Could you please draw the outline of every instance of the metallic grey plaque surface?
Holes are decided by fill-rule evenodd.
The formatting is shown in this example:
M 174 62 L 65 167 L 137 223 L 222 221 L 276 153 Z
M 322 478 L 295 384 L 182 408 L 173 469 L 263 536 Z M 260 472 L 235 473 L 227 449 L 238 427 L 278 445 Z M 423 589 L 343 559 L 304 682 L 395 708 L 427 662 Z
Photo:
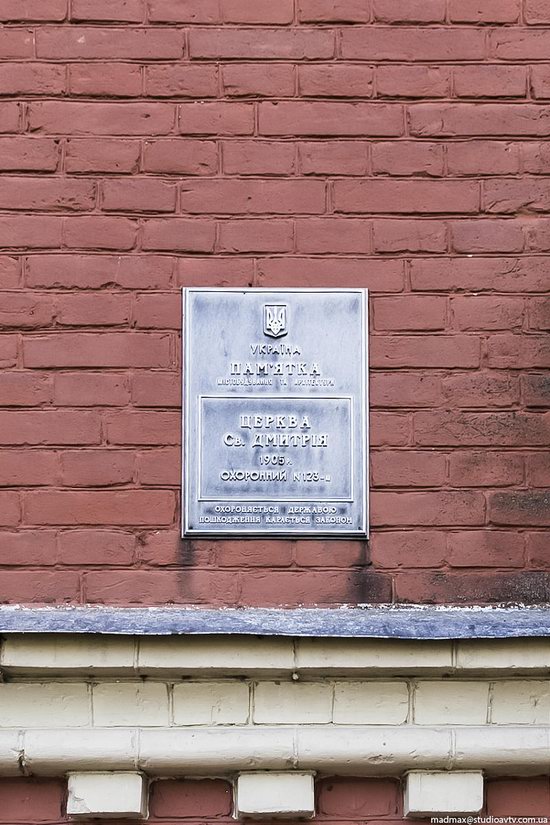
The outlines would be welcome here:
M 184 345 L 183 536 L 248 536 L 261 535 L 357 537 L 368 536 L 367 344 L 367 290 L 357 289 L 227 289 L 189 288 L 184 290 Z

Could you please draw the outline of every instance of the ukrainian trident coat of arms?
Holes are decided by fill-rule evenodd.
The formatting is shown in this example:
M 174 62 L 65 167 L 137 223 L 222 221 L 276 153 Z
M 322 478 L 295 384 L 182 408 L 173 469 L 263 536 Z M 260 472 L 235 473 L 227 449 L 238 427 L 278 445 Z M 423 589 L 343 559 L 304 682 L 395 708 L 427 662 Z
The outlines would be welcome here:
M 264 334 L 275 338 L 283 336 L 288 333 L 287 318 L 287 304 L 280 305 L 264 305 Z

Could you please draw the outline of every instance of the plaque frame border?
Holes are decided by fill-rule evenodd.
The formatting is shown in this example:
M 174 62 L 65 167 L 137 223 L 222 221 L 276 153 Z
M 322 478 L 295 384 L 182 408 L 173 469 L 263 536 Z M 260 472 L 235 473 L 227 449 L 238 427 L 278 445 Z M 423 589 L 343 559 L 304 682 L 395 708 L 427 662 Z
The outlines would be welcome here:
M 181 347 L 182 366 L 181 467 L 181 507 L 180 530 L 182 539 L 199 538 L 236 538 L 243 540 L 258 538 L 318 539 L 345 540 L 352 538 L 359 540 L 368 540 L 370 536 L 370 491 L 369 476 L 370 456 L 369 333 L 369 289 L 361 287 L 254 287 L 183 286 L 182 291 L 182 324 Z M 234 528 L 225 527 L 214 531 L 189 527 L 190 473 L 186 472 L 186 459 L 190 454 L 190 429 L 187 425 L 190 415 L 191 398 L 187 390 L 187 380 L 190 373 L 190 325 L 187 321 L 190 297 L 193 292 L 205 293 L 209 292 L 252 293 L 262 294 L 269 293 L 340 293 L 360 294 L 361 300 L 361 313 L 363 321 L 361 331 L 361 377 L 363 390 L 360 401 L 361 419 L 360 435 L 364 452 L 363 461 L 359 464 L 364 500 L 360 529 L 340 529 L 336 532 L 303 529 L 290 531 L 284 527 L 274 527 L 268 531 L 264 529 L 251 529 L 239 532 L 238 525 Z

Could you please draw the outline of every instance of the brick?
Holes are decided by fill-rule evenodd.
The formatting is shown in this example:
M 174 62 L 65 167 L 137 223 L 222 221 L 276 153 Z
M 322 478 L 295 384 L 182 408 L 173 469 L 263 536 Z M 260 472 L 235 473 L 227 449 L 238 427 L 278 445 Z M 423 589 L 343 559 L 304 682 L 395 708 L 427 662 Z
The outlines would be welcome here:
M 502 525 L 539 526 L 550 526 L 550 492 L 546 491 L 514 491 L 498 492 L 489 496 L 489 516 L 491 523 Z
M 375 20 L 386 23 L 402 23 L 406 22 L 417 23 L 444 22 L 445 18 L 445 4 L 444 0 L 413 0 L 404 6 L 397 0 L 374 0 L 373 7 L 374 16 Z
M 20 131 L 20 125 L 21 111 L 19 105 L 14 102 L 0 102 L 0 133 L 15 133 Z
M 17 362 L 17 339 L 15 335 L 2 335 L 0 338 L 0 368 L 14 367 Z
M 537 533 L 531 533 L 526 535 L 527 543 L 527 550 L 528 566 L 537 569 L 547 570 L 549 565 L 550 550 L 550 546 L 548 542 L 547 531 Z
M 62 373 L 55 375 L 54 392 L 54 400 L 56 405 L 65 406 L 125 406 L 129 401 L 128 379 L 123 375 L 113 375 L 88 372 Z
M 169 366 L 171 361 L 170 352 L 170 337 L 167 335 L 147 333 L 101 333 L 97 334 L 65 333 L 56 333 L 46 336 L 29 338 L 23 342 L 23 350 L 25 366 L 33 368 L 42 367 L 139 367 L 160 368 Z
M 526 172 L 537 174 L 545 174 L 550 167 L 550 151 L 545 143 L 539 143 L 532 141 L 521 144 L 521 151 L 523 162 L 523 167 Z
M 138 168 L 140 149 L 139 142 L 130 140 L 102 138 L 104 139 L 70 139 L 66 140 L 65 157 L 65 170 L 70 173 L 106 172 L 119 174 L 136 172 Z
M 62 60 L 92 59 L 97 60 L 121 59 L 138 60 L 179 59 L 183 56 L 184 46 L 183 33 L 176 29 L 162 28 L 128 28 L 120 29 L 78 26 L 79 27 L 45 27 L 38 30 L 36 36 L 36 53 L 39 58 Z
M 174 725 L 224 725 L 247 724 L 249 716 L 249 685 L 245 683 L 227 680 L 223 682 L 188 682 L 184 684 L 175 685 L 173 693 Z
M 403 252 L 426 252 L 430 253 L 445 252 L 447 248 L 447 230 L 444 222 L 432 220 L 384 220 L 382 221 L 374 221 L 374 248 L 376 252 L 388 253 Z
M 277 103 L 266 102 L 260 103 L 259 126 L 260 135 L 303 135 L 398 136 L 403 133 L 402 107 L 398 104 L 326 102 L 312 102 L 285 101 Z
M 93 21 L 98 22 L 142 22 L 144 17 L 144 7 L 143 0 L 99 0 L 72 0 L 71 9 L 71 20 L 79 22 Z
M 454 67 L 454 82 L 455 96 L 460 97 L 488 98 L 525 97 L 527 89 L 527 72 L 525 67 L 519 66 L 510 66 L 492 65 L 480 66 L 472 66 Z
M 168 412 L 155 412 L 143 411 L 141 412 L 121 412 L 113 413 L 107 416 L 105 422 L 107 440 L 109 444 L 140 445 L 159 445 L 178 444 L 180 440 L 180 423 L 178 413 Z
M 314 22 L 318 23 L 331 22 L 358 23 L 370 21 L 370 0 L 298 0 L 298 15 L 300 22 Z
M 181 134 L 244 135 L 252 134 L 254 130 L 254 108 L 253 104 L 237 102 L 194 102 L 179 105 L 179 130 Z
M 298 252 L 313 253 L 369 253 L 372 247 L 370 222 L 362 219 L 339 218 L 313 218 L 296 221 L 296 247 Z
M 0 572 L 0 590 L 2 603 L 16 603 L 60 604 L 78 601 L 80 596 L 80 579 L 78 573 L 71 571 L 51 571 L 7 570 Z M 41 691 L 39 700 L 35 701 L 34 706 L 44 708 L 44 695 Z
M 495 682 L 493 691 L 492 706 L 492 715 L 491 719 L 493 724 L 522 724 L 541 725 L 546 723 L 550 709 L 550 693 L 547 682 L 538 680 L 524 680 L 508 681 Z
M 55 531 L 21 529 L 19 526 L 16 531 L 3 530 L 0 534 L 0 565 L 5 566 L 49 566 L 57 563 L 56 542 L 56 535 Z M 13 502 L 14 493 L 8 493 L 5 502 Z M 10 504 L 10 509 L 14 504 Z
M 39 63 L 6 63 L 0 66 L 0 94 L 9 95 L 59 95 L 64 93 L 66 89 L 66 71 L 64 66 Z
M 513 180 L 503 179 L 485 181 L 483 189 L 483 207 L 484 211 L 495 213 L 508 213 L 513 214 L 519 212 L 523 214 L 530 212 L 547 212 L 550 208 L 550 187 L 546 181 L 534 179 Z
M 2 778 L 2 793 L 4 801 L 2 814 L 6 822 L 10 819 L 15 821 L 27 818 L 31 821 L 39 813 L 40 821 L 54 821 L 61 817 L 61 808 L 64 794 L 63 779 L 33 779 L 20 777 L 14 779 Z M 11 5 L 6 3 L 1 7 Z M 33 4 L 25 4 L 32 7 Z
M 212 175 L 217 171 L 218 159 L 216 142 L 212 141 L 204 141 L 178 138 L 180 139 L 152 141 L 144 141 L 144 171 L 163 174 L 204 175 Z
M 56 170 L 59 157 L 59 142 L 52 139 L 11 137 L 7 138 L 0 138 L 0 171 L 30 171 L 51 172 Z
M 318 782 L 318 800 L 319 812 L 324 816 L 349 818 L 351 822 L 355 817 L 380 816 L 387 816 L 398 813 L 400 789 L 398 781 L 393 779 L 340 777 L 324 778 Z
M 100 102 L 50 101 L 46 102 L 30 102 L 29 107 L 29 127 L 31 132 L 66 135 L 120 135 L 124 136 L 166 134 L 173 130 L 175 119 L 175 107 L 171 104 L 154 102 L 128 103 L 123 106 L 116 102 Z
M 140 179 L 135 178 L 131 180 L 119 180 L 113 179 L 104 181 L 102 185 L 102 207 L 103 211 L 128 212 L 174 212 L 176 207 L 176 188 L 173 184 L 158 180 L 153 180 L 145 178 Z
M 22 215 L 18 216 L 0 216 L 0 247 L 13 248 L 47 249 L 60 247 L 62 238 L 62 219 L 58 217 L 42 216 L 31 216 Z
M 542 375 L 533 374 L 522 377 L 522 390 L 525 403 L 527 407 L 545 407 L 550 406 L 550 381 L 547 375 Z
M 486 450 L 482 452 L 457 452 L 450 457 L 450 479 L 452 486 L 463 486 L 467 487 L 478 486 L 506 486 L 514 484 L 521 484 L 523 480 L 523 457 L 512 453 L 491 453 Z
M 528 368 L 542 368 L 550 366 L 550 343 L 547 336 L 526 335 L 518 336 L 502 334 L 492 336 L 488 344 L 488 363 L 490 367 L 515 369 Z
M 51 324 L 54 316 L 52 300 L 49 296 L 31 295 L 19 292 L 0 292 L 0 328 L 5 329 L 16 328 L 14 329 L 26 328 L 30 329 L 47 326 Z
M 288 542 L 281 540 L 260 540 L 252 542 L 244 542 L 227 540 L 218 548 L 216 563 L 222 567 L 234 567 L 239 569 L 243 567 L 251 568 L 274 567 L 289 567 L 293 560 L 293 549 Z
M 417 143 L 405 141 L 389 143 L 375 143 L 372 147 L 372 161 L 374 174 L 406 176 L 443 176 L 444 169 L 443 147 L 434 143 Z
M 417 683 L 414 701 L 414 719 L 417 724 L 470 724 L 483 724 L 487 723 L 489 683 L 479 682 L 469 682 L 461 681 L 422 681 Z
M 547 66 L 543 65 L 534 65 L 531 69 L 531 88 L 534 99 L 546 99 L 550 98 L 550 73 Z
M 199 285 L 204 286 L 251 286 L 253 279 L 253 261 L 249 258 L 234 259 L 226 257 L 201 257 L 196 256 L 187 258 L 179 257 L 177 280 L 178 285 L 183 286 Z
M 72 411 L 51 410 L 47 411 L 5 411 L 0 414 L 0 420 L 2 424 L 2 430 L 0 434 L 0 443 L 7 445 L 57 445 L 69 444 L 80 445 L 91 445 L 100 443 L 100 420 L 96 412 L 86 411 Z
M 527 456 L 527 478 L 529 486 L 540 487 L 550 487 L 550 455 L 546 452 Z
M 445 484 L 445 456 L 436 453 L 405 451 L 385 451 L 373 452 L 371 456 L 371 468 L 372 480 L 375 487 L 436 487 Z
M 132 403 L 138 407 L 181 407 L 181 389 L 175 373 L 168 373 L 144 371 L 135 373 L 132 382 Z
M 140 484 L 144 485 L 179 486 L 181 480 L 180 461 L 180 450 L 178 446 L 177 448 L 150 450 L 138 454 L 137 459 L 137 476 Z
M 334 33 L 328 30 L 300 28 L 280 29 L 262 29 L 260 39 L 255 29 L 239 28 L 195 28 L 190 31 L 189 50 L 191 58 L 222 59 L 279 59 L 292 60 L 331 59 L 334 55 L 335 44 Z
M 28 486 L 47 486 L 55 482 L 59 475 L 56 455 L 52 452 L 36 450 L 24 451 L 9 449 L 3 450 L 2 463 L 0 467 L 0 486 L 5 487 Z
M 529 24 L 545 24 L 550 23 L 550 11 L 547 0 L 526 0 L 524 12 L 525 22 Z
M 294 5 L 293 0 L 280 0 L 276 5 L 269 0 L 256 0 L 253 6 L 246 0 L 220 0 L 222 22 L 236 24 L 268 24 L 282 25 L 292 23 L 294 15 Z
M 21 516 L 21 510 L 19 502 L 19 497 L 17 493 L 1 491 L 0 494 L 0 525 L 3 527 L 16 527 L 19 523 Z
M 293 604 L 327 606 L 337 603 L 388 603 L 391 599 L 391 580 L 386 575 L 368 570 L 332 570 L 329 578 L 324 571 L 272 571 L 244 571 L 242 575 L 242 586 L 239 603 L 248 606 L 281 606 L 281 593 L 286 604 Z
M 298 819 L 314 817 L 315 807 L 314 773 L 292 771 L 270 772 L 251 771 L 238 773 L 235 794 L 235 815 L 240 818 L 251 817 L 259 818 L 272 817 L 295 817 Z
M 114 772 L 87 771 L 68 773 L 67 815 L 77 818 L 93 816 L 142 818 L 147 816 L 147 786 L 145 778 L 141 773 L 125 771 Z
M 544 267 L 544 259 L 535 257 L 511 258 L 456 257 L 448 260 L 439 260 L 419 259 L 411 261 L 411 281 L 413 290 L 428 291 L 438 290 L 449 291 L 457 290 L 478 292 L 491 291 L 510 293 L 533 292 L 545 292 L 547 288 L 547 273 Z
M 550 300 L 546 298 L 541 299 L 536 299 L 529 302 L 529 324 L 532 329 L 543 330 L 550 329 Z
M 550 250 L 550 222 L 547 218 L 536 220 L 531 219 L 524 222 L 524 230 L 527 250 L 537 252 Z
M 398 725 L 407 722 L 409 706 L 409 694 L 407 682 L 358 682 L 348 681 L 335 683 L 334 690 L 333 720 L 335 724 L 381 724 Z
M 374 72 L 370 66 L 327 64 L 323 65 L 299 66 L 298 73 L 299 92 L 302 96 L 311 97 L 372 97 Z
M 100 571 L 86 573 L 84 587 L 87 601 L 110 604 L 125 604 L 164 605 L 172 603 L 181 604 L 206 604 L 210 606 L 235 605 L 237 594 L 237 581 L 233 572 L 224 573 L 199 570 L 194 570 L 191 576 L 177 578 L 171 570 L 142 570 Z M 173 494 L 162 491 L 148 491 L 143 495 L 152 496 L 172 496 Z M 155 508 L 151 507 L 151 518 Z
M 495 779 L 487 781 L 487 812 L 493 815 L 515 815 L 519 816 L 530 815 L 544 816 L 550 807 L 550 781 L 546 776 L 541 778 L 501 779 Z
M 295 165 L 295 147 L 291 143 L 271 141 L 244 141 L 235 140 L 222 142 L 223 164 L 224 174 L 235 175 L 289 175 L 293 174 Z
M 141 95 L 141 72 L 140 67 L 129 64 L 115 63 L 105 63 L 99 64 L 72 64 L 69 69 L 69 86 L 72 95 L 81 95 L 89 97 L 137 97 Z
M 373 526 L 448 526 L 479 525 L 485 522 L 485 499 L 481 493 L 465 491 L 445 491 L 441 492 L 377 492 L 372 494 L 372 509 L 371 522 Z
M 298 147 L 299 160 L 302 174 L 309 175 L 366 175 L 368 168 L 368 143 L 361 141 L 342 141 L 332 140 L 328 142 L 299 142 Z
M 29 524 L 60 525 L 126 525 L 130 526 L 171 524 L 175 514 L 175 495 L 167 491 L 130 490 L 126 491 L 110 490 L 112 491 L 38 491 L 27 494 L 24 505 L 25 519 Z
M 68 451 L 61 454 L 62 481 L 64 486 L 75 487 L 92 487 L 111 486 L 123 484 L 131 484 L 133 480 L 134 462 L 133 453 L 113 450 L 96 450 L 90 451 L 80 450 L 78 451 Z
M 94 719 L 94 724 L 100 727 L 123 726 L 167 726 L 169 722 L 169 708 L 168 685 L 158 682 L 128 683 L 118 682 L 114 683 L 105 682 L 93 685 L 92 690 L 92 699 Z
M 202 23 L 212 23 L 221 22 L 219 10 L 219 0 L 148 0 L 148 17 L 150 22 Z
M 292 251 L 294 246 L 294 229 L 292 221 L 280 221 L 270 220 L 268 223 L 262 220 L 251 220 L 237 221 L 233 219 L 229 221 L 219 221 L 219 227 L 218 250 L 222 252 L 277 252 Z
M 334 283 L 334 271 L 336 267 L 343 282 L 351 286 L 366 286 L 374 291 L 399 292 L 403 290 L 403 265 L 401 261 L 390 261 L 370 260 L 368 268 L 365 268 L 365 260 L 361 258 L 298 257 L 294 258 L 287 256 L 283 258 L 266 258 L 259 261 L 258 270 L 260 286 L 287 286 L 290 278 L 295 286 L 329 286 Z
M 539 30 L 516 28 L 512 28 L 493 32 L 490 38 L 489 45 L 490 55 L 498 59 L 513 60 L 544 60 L 550 40 L 550 33 L 543 29 Z
M 477 177 L 481 174 L 487 175 L 516 174 L 520 169 L 520 149 L 519 145 L 503 141 L 469 141 L 449 143 L 447 147 L 447 160 L 449 172 L 454 175 L 472 175 Z
M 220 779 L 177 779 L 175 780 L 158 780 L 152 783 L 150 803 L 152 816 L 160 818 L 173 817 L 192 817 L 229 816 L 231 809 L 231 787 L 229 783 Z
M 236 63 L 224 65 L 222 69 L 222 81 L 225 94 L 230 97 L 282 97 L 293 96 L 295 86 L 294 69 L 293 65 L 272 63 L 250 63 L 242 64 Z
M 182 184 L 180 196 L 182 212 L 197 214 L 207 213 L 232 214 L 255 214 L 272 213 L 293 215 L 297 213 L 316 214 L 325 212 L 325 186 L 323 182 L 310 180 L 302 181 L 283 180 L 283 181 L 192 180 Z
M 55 22 L 64 20 L 67 12 L 67 0 L 50 0 L 46 3 L 41 0 L 27 0 L 23 5 L 15 0 L 2 0 L 0 7 L 0 20 L 6 22 L 23 21 L 40 21 Z
M 451 298 L 451 310 L 455 326 L 462 330 L 477 330 L 484 329 L 489 330 L 508 329 L 521 327 L 524 313 L 524 301 L 519 298 L 479 296 Z
M 218 92 L 217 70 L 215 66 L 171 65 L 146 66 L 145 77 L 145 87 L 147 96 L 158 97 L 180 97 L 199 98 L 216 97 Z
M 399 415 L 395 413 L 377 412 L 372 414 L 371 419 L 371 444 L 374 446 L 403 446 L 409 443 L 410 437 L 410 418 L 406 415 Z
M 342 31 L 342 55 L 343 59 L 358 60 L 365 59 L 371 61 L 433 61 L 482 60 L 485 56 L 484 33 L 467 28 L 428 28 L 378 26 L 369 28 L 353 27 Z
M 452 814 L 475 813 L 481 812 L 484 804 L 484 777 L 481 771 L 414 771 L 407 774 L 405 782 L 404 811 L 406 817 L 424 817 L 436 814 L 440 816 L 448 812 Z
M 0 374 L 0 397 L 2 406 L 37 406 L 50 402 L 52 394 L 50 378 L 46 375 L 34 374 L 26 372 L 12 371 Z
M 433 296 L 422 298 L 415 296 L 405 297 L 375 298 L 373 302 L 373 318 L 374 328 L 378 330 L 433 330 L 444 329 L 446 325 L 446 298 Z
M 133 564 L 136 540 L 134 535 L 118 531 L 95 529 L 91 530 L 81 529 L 65 530 L 58 534 L 58 553 L 59 563 L 76 566 L 89 565 L 126 566 Z
M 130 298 L 126 295 L 109 293 L 107 294 L 78 294 L 62 296 L 57 299 L 56 306 L 56 317 L 59 324 L 67 326 L 111 326 L 126 325 L 130 318 Z
M 390 337 L 374 336 L 371 340 L 371 366 L 384 368 L 409 367 L 443 367 L 447 368 L 468 367 L 478 367 L 480 360 L 480 343 L 477 337 L 465 335 L 461 336 L 443 336 L 432 337 L 426 336 L 420 337 L 398 336 Z
M 450 70 L 442 66 L 378 66 L 376 75 L 377 79 L 377 95 L 383 97 L 412 98 L 422 98 L 445 97 L 449 96 L 451 75 Z
M 417 412 L 414 416 L 415 442 L 420 445 L 441 446 L 544 446 L 550 426 L 550 420 L 535 413 L 496 412 L 456 413 L 437 412 Z
M 193 252 L 211 252 L 214 248 L 216 229 L 215 222 L 210 220 L 195 220 L 175 218 L 169 221 L 165 219 L 151 219 L 144 222 L 142 243 L 145 250 L 171 250 Z
M 403 373 L 387 373 L 373 372 L 370 377 L 370 402 L 373 407 L 429 407 L 436 406 L 440 400 L 440 391 L 438 378 L 422 372 L 416 374 L 411 372 Z
M 95 184 L 87 181 L 68 180 L 51 178 L 29 177 L 4 177 L 0 192 L 0 209 L 36 211 L 87 211 L 95 207 Z
M 550 118 L 550 108 L 532 104 L 494 103 L 422 103 L 410 107 L 409 112 L 411 133 L 417 137 L 442 136 L 456 137 L 461 136 L 542 136 L 548 134 Z
M 524 542 L 521 535 L 493 530 L 477 531 L 472 530 L 450 533 L 448 540 L 447 560 L 450 566 L 460 568 L 507 567 L 520 568 L 524 566 Z
M 456 212 L 463 213 L 479 211 L 479 190 L 477 184 L 468 182 L 426 181 L 402 181 L 362 180 L 360 181 L 337 181 L 334 185 L 334 203 L 336 211 L 347 212 L 392 213 L 421 213 Z
M 520 10 L 518 0 L 450 0 L 449 9 L 449 17 L 452 22 L 473 23 L 503 23 L 514 22 L 518 20 Z
M 384 569 L 393 568 L 426 568 L 442 566 L 446 560 L 446 534 L 441 532 L 416 530 L 410 531 L 376 533 L 372 536 L 371 545 L 371 560 L 375 567 Z
M 0 57 L 3 59 L 19 59 L 32 58 L 34 55 L 34 44 L 35 36 L 31 29 L 11 28 L 7 27 L 0 30 Z
M 67 247 L 73 249 L 88 249 L 117 250 L 126 251 L 133 248 L 136 242 L 138 224 L 125 218 L 116 217 L 86 216 L 73 218 L 64 222 L 64 240 Z
M 20 284 L 20 272 L 21 268 L 19 259 L 15 257 L 11 257 L 4 255 L 0 255 L 0 283 L 4 289 L 18 288 Z
M 500 573 L 496 572 L 469 574 L 446 573 L 438 571 L 431 573 L 400 574 L 395 577 L 396 602 L 416 603 L 481 604 L 496 604 L 506 602 L 518 602 L 528 604 L 536 604 L 547 601 L 550 591 L 550 577 L 539 572 L 523 572 L 516 570 L 509 573 Z
M 319 683 L 309 683 L 276 682 L 270 683 L 266 682 L 257 684 L 255 688 L 253 708 L 253 718 L 255 724 L 300 724 L 325 723 L 332 721 L 332 712 L 333 692 L 332 685 Z
M 504 253 L 521 252 L 524 248 L 525 242 L 522 225 L 515 221 L 495 219 L 493 220 L 462 221 L 451 222 L 450 226 L 452 247 L 454 251 L 461 253 Z
M 146 294 L 136 296 L 134 311 L 134 322 L 136 326 L 140 328 L 163 329 L 179 329 L 181 326 L 181 309 L 180 302 L 177 297 L 172 293 L 166 294 Z

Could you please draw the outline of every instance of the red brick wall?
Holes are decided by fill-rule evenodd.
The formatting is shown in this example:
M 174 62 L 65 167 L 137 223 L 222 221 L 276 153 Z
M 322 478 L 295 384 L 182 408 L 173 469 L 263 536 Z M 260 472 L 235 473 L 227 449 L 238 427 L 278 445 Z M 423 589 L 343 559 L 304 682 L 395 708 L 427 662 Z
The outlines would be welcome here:
M 5 446 L 0 465 L 0 601 L 47 602 L 250 604 L 372 602 L 536 602 L 550 599 L 550 555 L 541 530 L 549 518 L 549 413 L 548 366 L 550 209 L 550 64 L 550 8 L 545 0 L 146 0 L 10 0 L 0 0 L 0 166 L 4 172 L 0 195 L 0 442 Z M 251 285 L 362 285 L 372 290 L 372 542 L 179 541 L 179 290 L 182 285 Z
M 327 825 L 338 822 L 348 823 L 406 825 L 410 820 L 403 819 L 402 790 L 398 779 L 330 778 L 317 782 L 317 819 Z M 151 822 L 166 825 L 183 821 L 189 823 L 231 823 L 232 798 L 231 785 L 221 780 L 161 780 L 152 783 L 149 800 Z M 63 780 L 1 779 L 0 784 L 2 803 L 0 810 L 0 823 L 7 825 L 32 825 L 69 822 L 64 813 L 66 784 Z M 487 782 L 485 815 L 504 816 L 547 816 L 550 810 L 550 779 L 545 777 L 532 779 L 498 779 Z

